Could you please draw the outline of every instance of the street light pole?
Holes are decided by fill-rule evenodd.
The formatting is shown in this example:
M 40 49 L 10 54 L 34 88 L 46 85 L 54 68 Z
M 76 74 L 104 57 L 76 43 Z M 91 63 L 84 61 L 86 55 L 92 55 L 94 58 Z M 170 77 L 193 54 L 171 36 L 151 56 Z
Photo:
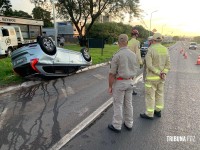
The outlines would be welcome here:
M 55 36 L 54 34 L 55 38 L 55 46 L 57 46 L 57 29 L 56 20 L 55 9 L 55 5 L 54 0 L 51 0 L 51 1 L 53 8 L 53 12 L 54 24 Z
M 149 35 L 150 37 L 151 27 L 151 23 L 152 15 L 153 13 L 158 11 L 159 10 L 154 10 L 156 11 L 151 12 L 150 20 L 150 24 Z

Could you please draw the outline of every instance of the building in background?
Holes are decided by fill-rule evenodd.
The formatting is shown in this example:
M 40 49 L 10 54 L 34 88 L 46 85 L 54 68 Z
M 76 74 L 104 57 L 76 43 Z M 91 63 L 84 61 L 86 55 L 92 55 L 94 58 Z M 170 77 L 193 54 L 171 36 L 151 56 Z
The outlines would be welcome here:
M 23 38 L 26 39 L 36 39 L 38 35 L 41 35 L 42 33 L 42 27 L 44 24 L 42 20 L 27 19 L 23 18 L 15 17 L 10 17 L 0 16 L 0 25 L 2 26 L 6 25 L 4 26 L 19 26 L 21 30 Z
M 78 39 L 76 38 L 80 35 L 79 34 L 75 26 L 69 21 L 65 22 L 57 22 L 57 33 L 58 38 L 60 37 L 64 37 L 66 42 L 70 42 L 74 43 L 74 42 L 76 43 Z M 54 37 L 55 31 L 53 27 L 51 28 L 43 28 L 42 30 L 44 35 L 52 37 L 54 40 Z M 85 29 L 82 31 L 85 32 Z

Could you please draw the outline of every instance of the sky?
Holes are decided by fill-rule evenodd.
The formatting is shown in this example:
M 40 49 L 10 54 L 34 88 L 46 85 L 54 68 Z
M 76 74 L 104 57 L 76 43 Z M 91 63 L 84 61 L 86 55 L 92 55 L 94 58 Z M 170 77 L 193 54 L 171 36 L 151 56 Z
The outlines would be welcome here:
M 169 35 L 176 36 L 174 35 L 191 36 L 200 36 L 200 19 L 199 15 L 200 5 L 200 1 L 198 0 L 189 0 L 191 1 L 185 0 L 140 0 L 140 7 L 144 12 L 142 13 L 143 19 L 139 19 L 135 18 L 131 21 L 131 25 L 139 25 L 137 24 L 143 25 L 146 29 L 150 30 L 150 19 L 151 21 L 151 30 L 156 28 L 156 30 L 164 35 Z M 30 5 L 30 0 L 10 0 L 13 7 L 11 8 L 18 10 L 22 10 L 31 14 L 31 12 L 35 5 L 31 4 Z

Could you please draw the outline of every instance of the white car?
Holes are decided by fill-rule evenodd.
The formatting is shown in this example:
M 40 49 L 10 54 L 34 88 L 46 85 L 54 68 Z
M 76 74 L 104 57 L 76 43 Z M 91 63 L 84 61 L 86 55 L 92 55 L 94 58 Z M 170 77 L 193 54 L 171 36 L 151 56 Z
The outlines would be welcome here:
M 197 48 L 197 43 L 195 42 L 191 42 L 189 46 L 189 50 L 190 49 L 196 50 Z
M 33 43 L 26 46 L 24 46 L 18 49 L 11 53 L 11 58 L 13 66 L 13 70 L 18 74 L 23 77 L 31 76 L 35 75 L 50 76 L 66 76 L 72 73 L 74 73 L 80 69 L 90 65 L 92 64 L 92 60 L 91 57 L 86 48 L 82 48 L 80 52 L 70 50 L 57 47 L 56 47 L 51 39 L 47 37 L 42 37 L 38 38 L 38 43 Z

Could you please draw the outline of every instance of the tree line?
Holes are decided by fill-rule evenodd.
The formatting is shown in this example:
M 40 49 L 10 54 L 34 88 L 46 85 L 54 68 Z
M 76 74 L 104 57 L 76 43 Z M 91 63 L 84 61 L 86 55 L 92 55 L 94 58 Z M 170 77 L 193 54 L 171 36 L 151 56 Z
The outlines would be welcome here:
M 105 38 L 108 43 L 111 43 L 117 40 L 117 36 L 122 33 L 125 33 L 129 35 L 131 30 L 132 26 L 123 24 L 122 22 L 128 13 L 130 22 L 133 17 L 139 17 L 142 11 L 139 7 L 139 0 L 125 0 L 121 1 L 117 0 L 103 0 L 105 1 L 97 0 L 93 1 L 83 0 L 57 0 L 57 3 L 55 4 L 57 12 L 57 18 L 64 20 L 70 20 L 75 26 L 80 35 L 80 39 L 84 39 L 87 37 L 101 38 Z M 39 19 L 44 21 L 44 27 L 53 27 L 52 18 L 51 12 L 44 7 L 47 6 L 48 0 L 28 0 L 32 3 L 35 4 L 35 8 L 32 10 L 32 14 L 28 14 L 28 13 L 21 10 L 19 11 L 12 9 L 12 5 L 10 0 L 0 0 L 0 14 L 6 16 L 13 16 L 25 18 Z M 137 25 L 136 28 L 140 33 L 140 38 L 138 39 L 142 42 L 146 40 L 150 32 L 140 25 Z M 109 16 L 115 19 L 121 20 L 121 23 L 110 22 L 108 23 L 100 23 L 99 21 L 102 14 L 106 16 Z M 174 36 L 172 39 L 176 41 L 182 39 L 178 36 Z M 200 37 L 194 37 L 194 41 L 200 42 Z M 85 34 L 83 36 L 83 30 L 85 30 Z M 151 34 L 152 36 L 152 31 Z

